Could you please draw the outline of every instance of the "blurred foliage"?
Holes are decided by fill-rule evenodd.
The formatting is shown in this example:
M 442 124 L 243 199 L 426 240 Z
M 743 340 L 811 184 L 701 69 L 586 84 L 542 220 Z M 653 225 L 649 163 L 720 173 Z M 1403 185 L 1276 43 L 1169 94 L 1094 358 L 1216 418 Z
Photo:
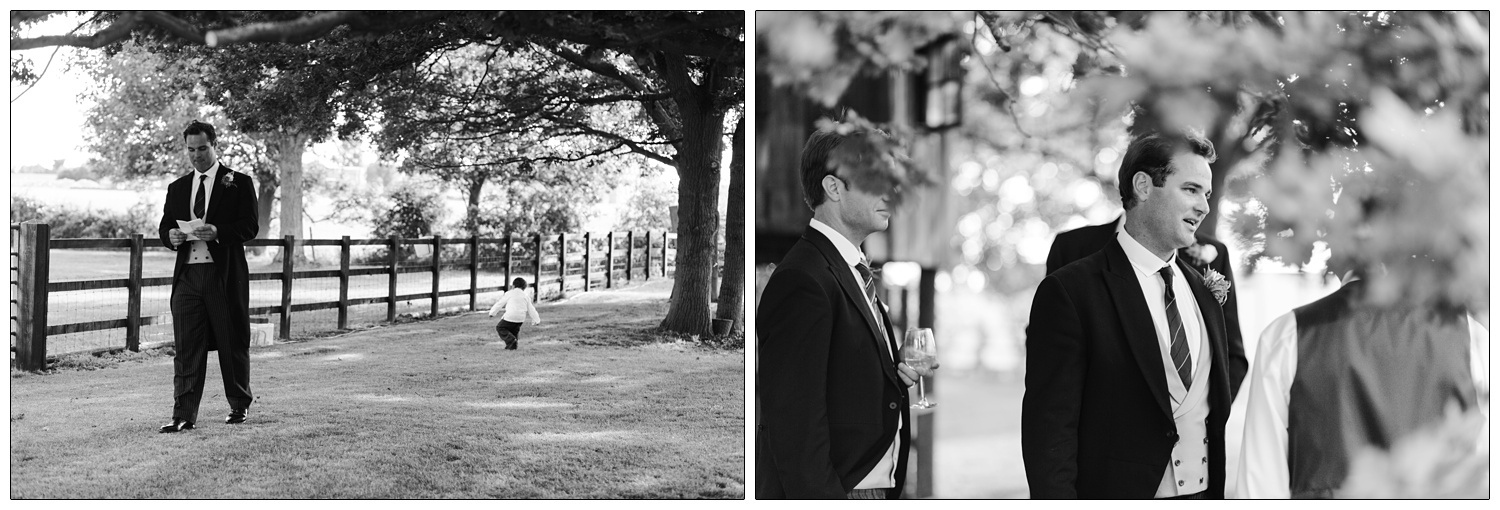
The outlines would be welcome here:
M 648 230 L 655 231 L 670 230 L 672 222 L 670 215 L 670 208 L 678 203 L 677 189 L 671 183 L 649 178 L 644 178 L 636 181 L 635 189 L 615 225 L 614 229 L 619 231 L 634 230 Z
M 1338 264 L 1389 269 L 1389 277 L 1374 296 L 1485 307 L 1488 290 L 1488 18 L 1488 12 L 1114 12 L 985 12 L 949 14 L 757 13 L 757 68 L 825 105 L 838 98 L 854 73 L 882 69 L 921 69 L 925 64 L 914 48 L 935 34 L 954 33 L 967 43 L 964 122 L 954 143 L 948 177 L 960 202 L 955 249 L 964 255 L 960 267 L 982 272 L 998 291 L 1025 290 L 1040 276 L 1049 233 L 1114 219 L 1119 208 L 1099 198 L 1116 196 L 1114 175 L 1129 136 L 1168 126 L 1196 127 L 1215 142 L 1213 214 L 1203 227 L 1214 233 L 1219 215 L 1225 215 L 1252 265 L 1263 256 L 1296 266 L 1308 263 L 1315 246 L 1327 246 Z M 1372 197 L 1382 205 L 1371 214 L 1360 212 Z
M 1484 499 L 1490 498 L 1489 471 L 1488 420 L 1482 410 L 1475 409 L 1465 413 L 1454 412 L 1442 421 L 1399 439 L 1388 451 L 1371 446 L 1354 453 L 1350 461 L 1350 473 L 1336 497 L 1355 499 Z
M 136 233 L 143 233 L 148 240 L 156 238 L 160 204 L 144 199 L 131 206 L 124 212 L 109 211 L 43 203 L 25 195 L 14 195 L 11 199 L 11 222 L 15 224 L 31 221 L 49 224 L 51 238 L 124 238 Z
M 252 174 L 258 183 L 268 178 L 275 183 L 276 172 L 269 161 L 262 143 L 236 130 L 226 128 L 232 125 L 219 108 L 214 107 L 200 83 L 208 70 L 195 61 L 169 58 L 151 48 L 156 43 L 127 41 L 109 55 L 103 52 L 82 52 L 68 69 L 85 72 L 94 84 L 82 94 L 87 105 L 84 137 L 95 162 L 113 176 L 124 179 L 152 178 L 185 173 L 190 167 L 183 152 L 181 131 L 193 120 L 208 122 L 216 127 L 218 153 L 225 165 Z
M 376 238 L 383 238 L 394 235 L 406 238 L 428 237 L 438 231 L 445 215 L 440 194 L 431 187 L 414 181 L 394 188 L 381 204 L 375 208 L 366 220 Z

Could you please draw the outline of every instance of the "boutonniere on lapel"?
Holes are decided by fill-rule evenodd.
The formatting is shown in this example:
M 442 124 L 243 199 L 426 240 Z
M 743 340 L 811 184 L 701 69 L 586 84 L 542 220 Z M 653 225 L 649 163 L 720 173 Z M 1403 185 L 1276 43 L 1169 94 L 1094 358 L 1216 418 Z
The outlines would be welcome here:
M 1203 283 L 1211 292 L 1216 300 L 1221 306 L 1226 302 L 1228 293 L 1232 284 L 1223 275 L 1212 269 L 1208 269 L 1205 273 L 1203 279 Z
M 1195 267 L 1206 267 L 1218 257 L 1217 249 L 1214 245 L 1200 243 L 1190 246 L 1184 250 L 1189 259 L 1188 262 Z
M 221 184 L 226 188 L 231 188 L 235 187 L 234 180 L 232 171 L 224 174 L 221 180 Z

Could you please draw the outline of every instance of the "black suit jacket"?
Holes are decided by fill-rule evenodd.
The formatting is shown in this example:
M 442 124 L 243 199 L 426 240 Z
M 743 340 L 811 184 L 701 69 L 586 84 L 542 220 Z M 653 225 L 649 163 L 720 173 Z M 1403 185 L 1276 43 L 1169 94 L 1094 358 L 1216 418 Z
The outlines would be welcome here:
M 1200 234 L 1196 236 L 1197 243 L 1214 246 L 1219 256 L 1206 265 L 1191 265 L 1201 274 L 1207 269 L 1212 269 L 1223 275 L 1232 285 L 1223 308 L 1228 328 L 1229 370 L 1232 395 L 1236 395 L 1241 384 L 1248 371 L 1249 365 L 1245 352 L 1237 311 L 1237 289 L 1226 245 L 1213 238 Z M 1107 224 L 1086 226 L 1060 233 L 1055 238 L 1050 249 L 1046 263 L 1046 273 L 1051 274 L 1062 267 L 1101 250 L 1113 239 L 1120 219 Z M 1185 248 L 1178 250 L 1178 260 L 1193 260 Z
M 873 316 L 864 302 L 861 286 L 831 241 L 810 226 L 774 271 L 765 286 L 757 312 L 758 364 L 757 386 L 761 409 L 756 461 L 756 499 L 797 498 L 844 498 L 872 469 L 897 437 L 898 419 L 907 425 L 900 428 L 894 498 L 904 484 L 911 424 L 907 390 L 898 377 L 891 354 L 897 346 L 892 338 L 880 338 L 875 320 L 881 320 L 888 332 L 892 329 L 883 309 Z
M 243 243 L 256 237 L 258 230 L 256 215 L 257 198 L 251 176 L 233 171 L 221 163 L 209 183 L 213 188 L 204 219 L 206 224 L 215 225 L 218 239 L 207 243 L 216 270 L 223 283 L 228 306 L 231 311 L 231 328 L 235 336 L 231 341 L 235 347 L 248 349 L 250 338 L 248 303 L 249 285 L 248 270 Z M 176 292 L 176 282 L 188 264 L 192 240 L 173 248 L 169 235 L 170 230 L 178 227 L 177 220 L 189 221 L 192 216 L 192 187 L 197 186 L 198 172 L 194 171 L 172 182 L 168 187 L 163 216 L 159 226 L 159 238 L 167 248 L 177 251 L 172 291 Z M 216 350 L 216 342 L 209 342 L 208 350 Z M 226 178 L 233 184 L 226 186 Z
M 1104 249 L 1046 276 L 1036 292 L 1027 329 L 1026 387 L 1022 405 L 1022 450 L 1032 498 L 1152 498 L 1164 474 L 1177 437 L 1161 350 L 1146 301 L 1128 259 L 1118 241 L 1111 241 Z M 1222 499 L 1224 488 L 1224 430 L 1232 401 L 1227 368 L 1226 324 L 1223 313 L 1194 270 L 1178 257 L 1177 262 L 1192 290 L 1203 316 L 1210 349 L 1208 440 L 1210 484 L 1205 497 Z

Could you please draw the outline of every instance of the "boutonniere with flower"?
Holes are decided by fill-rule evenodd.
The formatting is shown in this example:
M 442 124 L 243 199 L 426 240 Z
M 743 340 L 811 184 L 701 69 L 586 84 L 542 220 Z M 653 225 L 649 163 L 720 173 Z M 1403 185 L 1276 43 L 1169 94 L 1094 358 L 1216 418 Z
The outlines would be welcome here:
M 234 181 L 234 177 L 232 172 L 226 172 L 221 179 L 221 184 L 226 188 L 231 188 L 235 187 Z
M 1206 267 L 1217 258 L 1218 252 L 1217 248 L 1211 244 L 1203 244 L 1201 243 L 1192 245 L 1184 250 L 1189 259 L 1190 265 L 1197 267 Z
M 1228 294 L 1232 284 L 1223 275 L 1212 269 L 1208 269 L 1205 273 L 1203 279 L 1203 283 L 1211 292 L 1216 300 L 1221 306 L 1226 302 Z

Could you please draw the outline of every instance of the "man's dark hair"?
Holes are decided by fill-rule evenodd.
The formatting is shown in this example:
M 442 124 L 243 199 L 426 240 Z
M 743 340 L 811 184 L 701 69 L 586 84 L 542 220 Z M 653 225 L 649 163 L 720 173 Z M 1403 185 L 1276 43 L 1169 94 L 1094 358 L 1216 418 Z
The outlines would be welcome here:
M 522 289 L 524 290 L 527 286 L 526 281 L 522 278 L 517 277 L 512 282 L 512 286 L 515 288 Z
M 1159 187 L 1164 185 L 1167 177 L 1172 171 L 1170 164 L 1173 157 L 1181 152 L 1185 152 L 1204 157 L 1210 164 L 1216 160 L 1216 152 L 1211 142 L 1202 136 L 1191 132 L 1167 132 L 1163 131 L 1138 138 L 1130 143 L 1122 161 L 1118 176 L 1118 186 L 1123 207 L 1127 210 L 1132 209 L 1138 201 L 1133 189 L 1132 180 L 1136 173 L 1144 172 L 1151 176 L 1153 185 Z
M 210 124 L 195 120 L 186 127 L 183 133 L 184 141 L 189 135 L 205 134 L 210 144 L 216 144 L 216 129 Z
M 826 200 L 825 192 L 821 183 L 824 177 L 834 172 L 829 163 L 830 157 L 835 149 L 848 137 L 863 136 L 862 132 L 843 134 L 829 130 L 817 130 L 810 135 L 802 149 L 801 158 L 801 177 L 804 194 L 804 201 L 810 209 L 814 209 Z
M 886 144 L 894 143 L 891 135 L 883 131 L 857 128 L 841 132 L 838 128 L 817 130 L 810 135 L 802 150 L 800 170 L 805 202 L 811 210 L 825 202 L 826 198 L 822 183 L 824 176 L 833 175 L 846 184 L 872 194 L 882 194 L 891 192 L 896 183 L 876 167 L 882 164 L 879 159 L 885 156 L 904 157 L 897 155 L 878 153 L 892 149 L 882 145 L 881 140 Z M 836 168 L 840 162 L 860 167 L 851 175 L 836 175 Z

